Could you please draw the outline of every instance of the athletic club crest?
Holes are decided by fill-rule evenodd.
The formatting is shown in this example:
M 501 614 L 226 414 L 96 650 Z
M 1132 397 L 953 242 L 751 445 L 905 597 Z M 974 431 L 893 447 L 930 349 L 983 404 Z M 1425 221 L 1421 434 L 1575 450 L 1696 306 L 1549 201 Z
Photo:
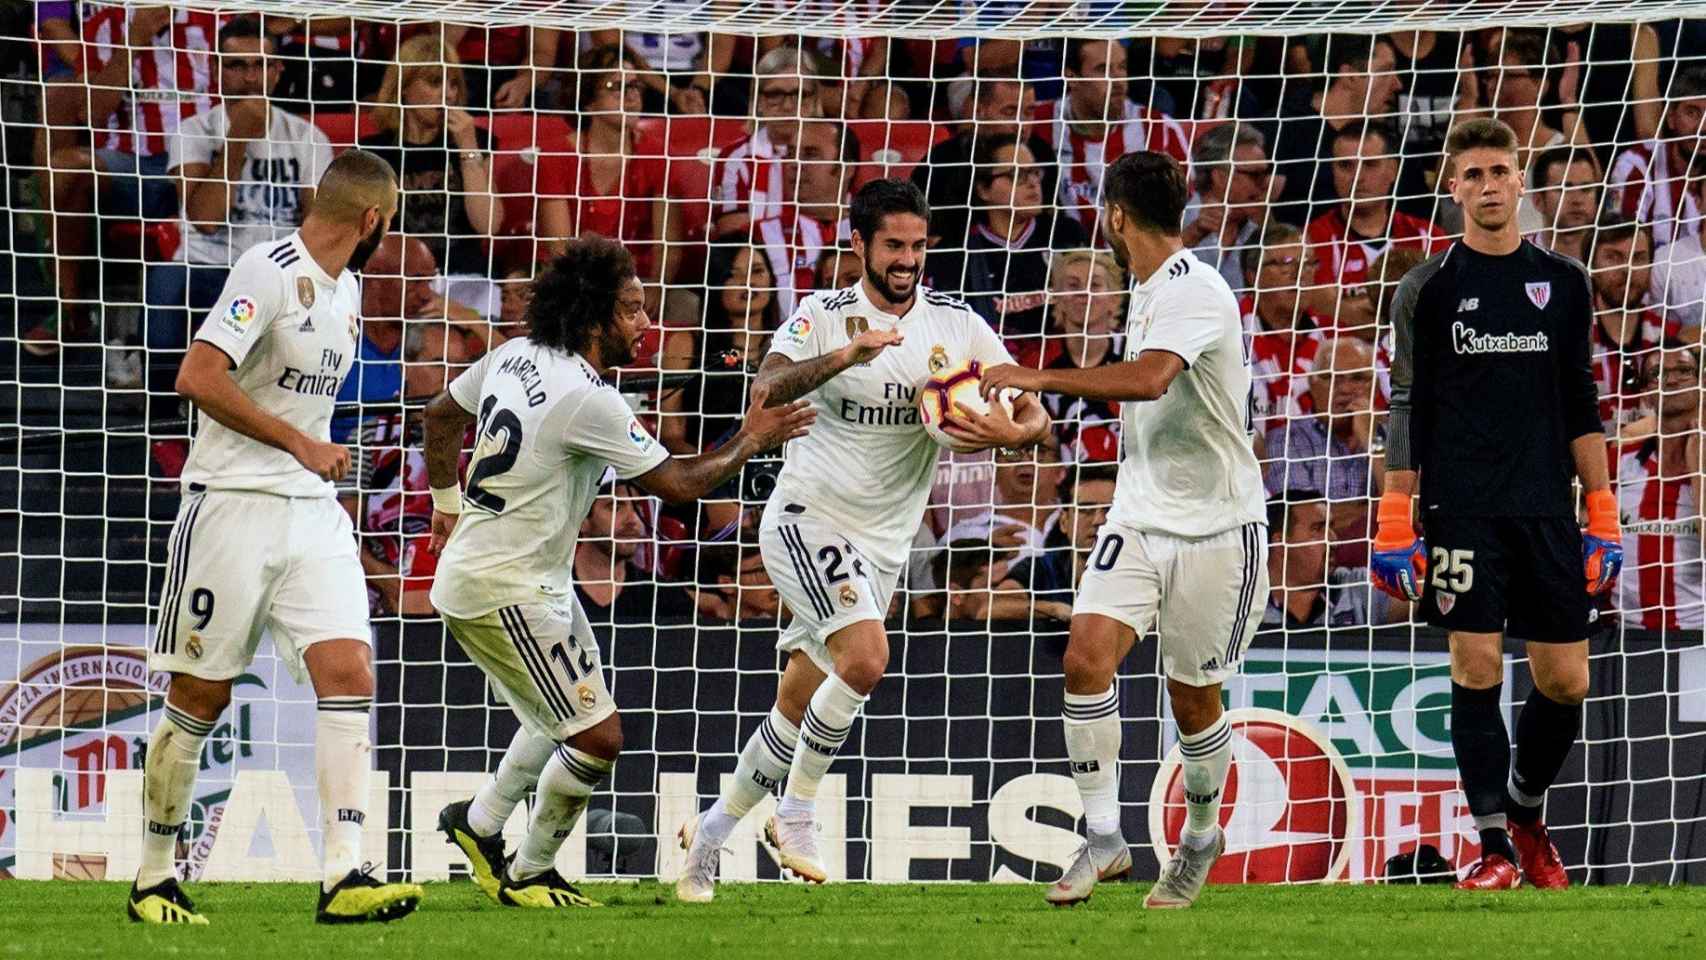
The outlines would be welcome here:
M 1526 293 L 1531 302 L 1539 309 L 1545 309 L 1550 299 L 1551 287 L 1550 282 L 1544 281 L 1540 282 L 1530 282 L 1525 284 Z
M 1438 611 L 1441 615 L 1446 615 L 1452 610 L 1455 604 L 1456 598 L 1455 594 L 1442 591 L 1436 591 L 1434 595 L 1436 604 Z

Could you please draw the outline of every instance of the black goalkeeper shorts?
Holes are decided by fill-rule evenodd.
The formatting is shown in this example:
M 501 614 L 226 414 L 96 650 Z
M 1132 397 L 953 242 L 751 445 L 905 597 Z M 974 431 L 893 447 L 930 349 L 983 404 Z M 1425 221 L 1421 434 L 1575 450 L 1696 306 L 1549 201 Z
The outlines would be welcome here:
M 1580 527 L 1570 518 L 1449 516 L 1430 511 L 1425 518 L 1424 536 L 1429 565 L 1421 608 L 1428 624 L 1448 630 L 1481 633 L 1502 633 L 1519 640 L 1547 643 L 1577 642 L 1587 639 L 1591 601 L 1586 592 Z

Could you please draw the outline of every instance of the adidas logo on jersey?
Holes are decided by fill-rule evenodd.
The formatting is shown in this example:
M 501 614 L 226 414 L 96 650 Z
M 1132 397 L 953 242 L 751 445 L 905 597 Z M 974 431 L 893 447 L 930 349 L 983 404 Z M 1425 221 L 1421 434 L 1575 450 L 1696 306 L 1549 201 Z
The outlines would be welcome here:
M 312 323 L 311 317 L 305 317 L 297 329 L 299 333 L 310 333 L 314 332 L 314 327 Z

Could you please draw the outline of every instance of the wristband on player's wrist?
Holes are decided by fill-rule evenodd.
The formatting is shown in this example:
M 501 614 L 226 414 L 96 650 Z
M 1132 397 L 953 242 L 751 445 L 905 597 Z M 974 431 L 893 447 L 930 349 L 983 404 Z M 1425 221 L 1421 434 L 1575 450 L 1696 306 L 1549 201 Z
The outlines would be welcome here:
M 458 486 L 453 485 L 445 488 L 431 487 L 430 492 L 435 511 L 452 515 L 460 513 L 461 499 L 461 492 Z

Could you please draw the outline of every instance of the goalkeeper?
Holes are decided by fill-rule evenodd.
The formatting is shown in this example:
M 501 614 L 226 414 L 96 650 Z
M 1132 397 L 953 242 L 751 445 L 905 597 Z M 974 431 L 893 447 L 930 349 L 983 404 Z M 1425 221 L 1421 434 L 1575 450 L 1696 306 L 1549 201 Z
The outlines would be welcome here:
M 1543 801 L 1578 735 L 1588 682 L 1589 596 L 1608 589 L 1622 563 L 1616 499 L 1609 489 L 1606 452 L 1587 340 L 1593 320 L 1590 284 L 1580 263 L 1522 240 L 1517 223 L 1522 174 L 1514 131 L 1497 120 L 1476 119 L 1458 125 L 1447 138 L 1454 198 L 1466 214 L 1464 238 L 1405 274 L 1394 299 L 1395 352 L 1385 494 L 1380 505 L 1372 568 L 1376 584 L 1399 599 L 1420 600 L 1429 624 L 1449 630 L 1452 676 L 1451 737 L 1467 802 L 1482 840 L 1481 859 L 1457 887 L 1478 890 L 1566 886 L 1569 880 L 1541 819 Z M 1535 686 L 1517 721 L 1514 766 L 1501 701 L 1505 632 L 1524 640 Z M 1586 535 L 1577 527 L 1571 473 L 1583 481 L 1589 518 Z M 1411 497 L 1420 478 L 1426 547 L 1411 524 Z

